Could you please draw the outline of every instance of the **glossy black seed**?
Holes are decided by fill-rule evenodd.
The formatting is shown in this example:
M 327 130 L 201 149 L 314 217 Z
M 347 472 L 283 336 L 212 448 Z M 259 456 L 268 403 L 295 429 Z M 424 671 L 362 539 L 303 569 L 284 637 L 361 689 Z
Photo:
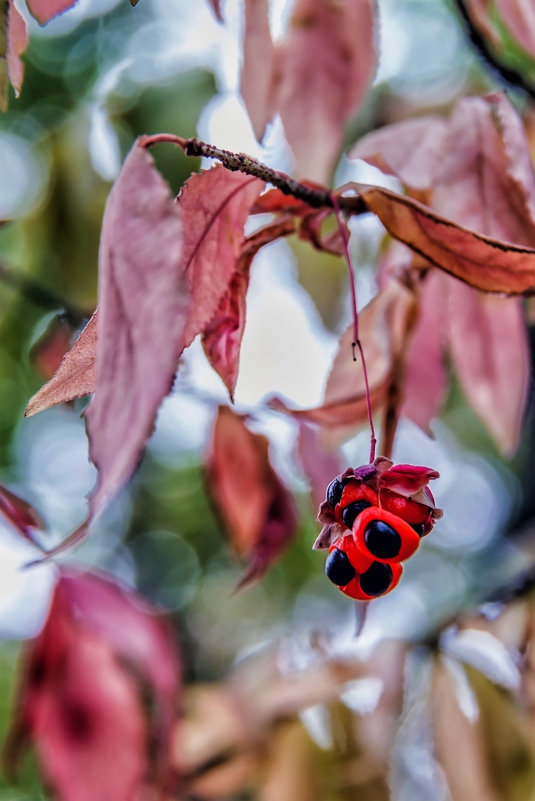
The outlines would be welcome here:
M 420 523 L 416 524 L 410 524 L 413 529 L 420 537 L 424 536 L 425 531 L 425 524 L 423 523 Z
M 364 509 L 370 507 L 371 503 L 365 500 L 358 500 L 347 505 L 344 509 L 342 515 L 342 519 L 344 524 L 347 528 L 351 529 L 356 518 Z
M 392 582 L 392 568 L 387 564 L 378 562 L 374 562 L 370 568 L 360 576 L 360 584 L 361 588 L 367 595 L 374 596 L 379 596 L 388 590 Z
M 338 586 L 345 586 L 355 577 L 356 572 L 345 553 L 336 548 L 329 553 L 325 565 L 325 572 L 327 576 L 332 582 Z
M 344 489 L 344 484 L 338 479 L 334 479 L 329 485 L 327 489 L 326 495 L 327 501 L 333 509 L 340 500 Z
M 399 554 L 401 547 L 401 537 L 395 529 L 381 520 L 372 520 L 365 529 L 364 536 L 364 540 L 367 547 L 372 555 L 378 558 L 387 559 L 393 558 Z

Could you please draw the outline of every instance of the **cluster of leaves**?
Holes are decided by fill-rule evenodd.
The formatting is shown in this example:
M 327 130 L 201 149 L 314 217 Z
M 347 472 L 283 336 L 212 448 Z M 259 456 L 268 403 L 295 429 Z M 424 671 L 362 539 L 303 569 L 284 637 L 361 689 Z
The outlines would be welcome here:
M 360 315 L 359 339 L 369 362 L 369 392 L 351 357 L 355 325 L 342 334 L 321 405 L 299 410 L 276 396 L 267 405 L 300 421 L 300 458 L 316 499 L 340 467 L 336 447 L 368 419 L 368 404 L 383 415 L 382 452 L 390 456 L 400 416 L 409 417 L 426 432 L 445 399 L 449 378 L 446 359 L 449 355 L 467 397 L 504 453 L 513 454 L 518 444 L 527 397 L 529 358 L 521 298 L 535 291 L 535 176 L 522 117 L 503 93 L 461 99 L 445 114 L 396 122 L 359 139 L 349 153 L 400 179 L 401 191 L 355 182 L 332 190 L 326 185 L 338 159 L 346 125 L 362 104 L 376 67 L 374 4 L 366 0 L 329 5 L 320 0 L 296 0 L 286 38 L 276 46 L 270 36 L 267 2 L 246 2 L 241 91 L 259 139 L 274 115 L 279 113 L 302 183 L 241 154 L 170 134 L 138 137 L 128 154 L 107 202 L 100 239 L 98 308 L 49 381 L 28 403 L 28 415 L 91 393 L 85 416 L 91 459 L 99 472 L 85 521 L 48 557 L 81 539 L 134 474 L 185 349 L 199 336 L 208 360 L 234 400 L 252 261 L 263 246 L 294 234 L 321 253 L 344 255 L 351 217 L 374 214 L 391 237 L 378 271 L 378 292 Z M 278 798 L 291 797 L 283 757 L 286 744 L 297 746 L 304 782 L 314 773 L 302 729 L 280 725 L 311 706 L 331 702 L 354 758 L 374 756 L 375 774 L 348 787 L 378 782 L 384 795 L 391 734 L 397 729 L 403 696 L 403 666 L 409 649 L 403 644 L 381 643 L 366 662 L 326 655 L 315 667 L 292 676 L 273 668 L 260 691 L 239 673 L 218 695 L 199 694 L 182 732 L 176 718 L 180 666 L 169 630 L 135 595 L 100 575 L 61 569 L 44 631 L 28 648 L 9 753 L 12 762 L 28 739 L 34 743 L 46 779 L 60 799 L 168 797 L 181 791 L 181 781 L 199 798 L 240 793 L 261 765 L 266 742 L 276 743 L 272 781 Z M 215 508 L 238 554 L 249 562 L 240 585 L 259 577 L 294 539 L 298 518 L 294 499 L 271 463 L 267 438 L 253 431 L 246 417 L 220 406 L 205 465 Z M 460 798 L 470 776 L 471 798 L 494 797 L 489 789 L 480 733 L 475 734 L 478 705 L 458 660 L 482 668 L 531 703 L 533 614 L 523 605 L 520 635 L 506 647 L 502 625 L 468 636 L 464 630 L 441 642 L 448 659 L 433 657 L 429 681 L 436 734 L 436 752 L 454 796 Z M 175 199 L 149 151 L 168 141 L 188 154 L 218 158 L 221 165 L 191 176 Z M 373 723 L 344 722 L 343 694 L 354 679 L 380 678 L 382 694 L 375 713 L 384 745 L 369 748 Z M 21 55 L 27 39 L 23 19 L 9 0 L 3 27 L 9 79 L 18 92 L 22 83 Z M 32 509 L 6 490 L 0 494 L 0 509 L 23 536 L 33 541 L 42 524 Z M 75 3 L 31 0 L 29 9 L 42 24 Z M 462 734 L 466 774 L 459 791 L 455 771 L 460 754 L 446 740 L 451 727 Z M 507 647 L 529 654 L 522 682 Z M 204 772 L 220 763 L 228 772 L 209 783 Z M 217 736 L 210 741 L 215 716 L 220 721 Z M 503 19 L 513 6 L 503 2 Z

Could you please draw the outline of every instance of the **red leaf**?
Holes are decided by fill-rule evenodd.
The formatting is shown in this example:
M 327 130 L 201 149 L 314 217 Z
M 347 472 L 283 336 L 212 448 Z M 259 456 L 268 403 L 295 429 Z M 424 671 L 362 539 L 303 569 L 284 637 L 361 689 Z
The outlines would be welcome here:
M 447 304 L 445 300 L 451 279 L 434 269 L 425 279 L 419 301 L 419 314 L 406 356 L 403 386 L 403 399 L 400 413 L 414 422 L 424 431 L 429 432 L 429 423 L 438 412 L 445 397 L 448 385 L 448 376 L 444 359 L 447 334 L 448 314 Z
M 74 6 L 77 0 L 27 0 L 28 9 L 41 25 L 44 25 L 56 16 Z
M 201 333 L 214 316 L 234 274 L 244 241 L 244 226 L 252 205 L 264 184 L 260 181 L 238 172 L 232 173 L 220 165 L 210 170 L 192 176 L 182 190 L 178 200 L 184 222 L 184 247 L 182 261 L 191 294 L 191 300 L 185 334 L 185 345 L 189 345 L 197 334 Z
M 243 58 L 240 85 L 240 91 L 244 100 L 252 125 L 255 135 L 260 142 L 263 138 L 267 124 L 273 115 L 273 96 L 272 75 L 274 55 L 274 50 L 270 32 L 268 13 L 269 5 L 267 0 L 245 0 L 245 25 L 243 39 Z
M 95 360 L 97 341 L 97 312 L 95 312 L 72 347 L 64 356 L 59 367 L 52 378 L 30 399 L 25 411 L 25 416 L 30 416 L 60 403 L 67 402 L 75 398 L 84 396 L 94 391 L 95 377 Z
M 212 366 L 220 376 L 228 390 L 231 400 L 233 400 L 238 373 L 240 351 L 246 317 L 246 295 L 249 283 L 250 269 L 253 258 L 261 247 L 279 237 L 288 235 L 294 231 L 295 224 L 292 218 L 282 218 L 272 224 L 264 227 L 248 238 L 245 242 L 227 291 L 222 298 L 215 315 L 203 331 L 202 342 L 206 355 Z
M 414 302 L 412 293 L 393 280 L 378 293 L 360 314 L 360 337 L 367 361 L 372 406 L 374 410 L 384 402 L 397 349 L 404 338 L 404 334 Z M 339 347 L 327 382 L 323 405 L 311 409 L 291 410 L 279 398 L 273 398 L 269 404 L 274 409 L 286 412 L 297 418 L 338 429 L 344 439 L 368 418 L 363 373 L 360 363 L 355 363 L 352 358 L 353 328 L 351 324 L 340 339 Z
M 428 207 L 412 199 L 379 187 L 355 184 L 356 188 L 369 209 L 376 214 L 392 236 L 404 243 L 447 272 L 474 287 L 485 291 L 510 295 L 535 292 L 535 250 L 511 244 L 475 233 L 435 213 Z
M 219 407 L 206 468 L 209 491 L 231 542 L 237 553 L 248 560 L 249 565 L 239 587 L 261 576 L 275 559 L 286 547 L 295 533 L 297 525 L 297 516 L 292 497 L 270 464 L 268 454 L 268 441 L 264 436 L 251 432 L 245 424 L 243 417 L 236 415 L 228 407 Z
M 292 15 L 289 34 L 277 51 L 275 63 L 276 107 L 280 114 L 288 141 L 296 157 L 298 173 L 321 182 L 328 181 L 342 145 L 343 130 L 345 125 L 358 108 L 374 73 L 376 61 L 372 5 L 370 0 L 348 0 L 343 3 L 327 3 L 322 0 L 298 0 Z
M 149 780 L 159 787 L 165 786 L 169 779 L 170 722 L 178 686 L 178 664 L 168 631 L 136 595 L 125 592 L 103 577 L 64 572 L 58 582 L 49 614 L 42 633 L 28 648 L 25 657 L 26 668 L 8 754 L 11 761 L 17 760 L 27 738 L 35 745 L 43 771 L 59 797 L 65 801 L 102 801 L 111 797 L 116 801 L 128 801 L 137 795 L 142 782 Z M 154 766 L 149 748 L 151 742 L 156 745 L 162 764 Z M 165 673 L 165 682 L 154 680 Z
M 425 190 L 431 186 L 434 174 L 442 156 L 443 142 L 447 128 L 445 119 L 438 116 L 424 116 L 406 120 L 386 126 L 370 133 L 359 140 L 349 153 L 349 158 L 362 159 L 385 172 L 398 176 L 403 183 L 418 190 Z
M 90 501 L 91 516 L 98 514 L 110 497 L 127 482 L 138 463 L 161 401 L 170 389 L 179 356 L 187 342 L 185 333 L 189 295 L 181 266 L 183 262 L 183 237 L 180 210 L 170 194 L 169 187 L 156 169 L 148 152 L 138 141 L 129 153 L 107 201 L 102 228 L 99 256 L 99 334 L 97 340 L 95 394 L 87 410 L 87 424 L 90 443 L 90 457 L 99 470 L 98 482 Z
M 480 416 L 503 452 L 512 456 L 518 444 L 527 395 L 530 367 L 525 325 L 521 301 L 483 295 L 458 282 L 448 281 L 451 324 L 449 328 L 449 341 L 452 354 L 460 380 L 469 402 Z
M 9 79 L 15 91 L 16 96 L 18 96 L 22 86 L 24 74 L 24 66 L 20 56 L 25 52 L 28 42 L 28 32 L 26 22 L 14 4 L 14 0 L 9 0 L 7 23 L 7 62 Z
M 0 511 L 15 528 L 27 539 L 34 543 L 34 529 L 42 530 L 44 526 L 42 521 L 37 513 L 30 504 L 19 497 L 4 487 L 0 485 Z

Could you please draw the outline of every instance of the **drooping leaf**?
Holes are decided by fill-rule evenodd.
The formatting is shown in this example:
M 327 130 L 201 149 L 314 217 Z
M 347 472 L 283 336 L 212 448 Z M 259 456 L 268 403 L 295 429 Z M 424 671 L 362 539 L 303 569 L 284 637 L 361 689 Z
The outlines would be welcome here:
M 272 76 L 274 53 L 274 49 L 270 31 L 268 14 L 269 6 L 267 0 L 245 0 L 245 24 L 243 38 L 243 58 L 240 83 L 240 91 L 247 109 L 255 135 L 260 142 L 263 138 L 267 124 L 273 115 L 273 93 Z
M 448 330 L 449 344 L 461 384 L 471 405 L 480 416 L 503 452 L 508 455 L 513 454 L 518 444 L 526 402 L 529 382 L 530 364 L 523 311 L 520 299 L 494 297 L 477 292 L 458 282 L 450 281 L 448 285 L 448 307 L 453 320 Z
M 235 414 L 228 407 L 219 407 L 206 466 L 208 489 L 233 547 L 239 555 L 248 561 L 248 567 L 239 584 L 241 586 L 260 577 L 291 541 L 297 526 L 296 510 L 291 495 L 270 464 L 268 453 L 269 442 L 264 436 L 251 432 L 246 425 L 243 417 Z
M 203 348 L 210 363 L 223 380 L 232 402 L 238 374 L 240 350 L 246 319 L 246 295 L 248 288 L 251 263 L 259 249 L 266 244 L 280 237 L 294 232 L 295 224 L 291 217 L 280 219 L 256 232 L 246 239 L 228 288 L 221 300 L 215 315 L 203 330 L 202 341 Z
M 418 316 L 405 359 L 405 371 L 403 379 L 403 397 L 400 414 L 416 423 L 422 430 L 429 432 L 429 423 L 438 412 L 445 397 L 448 384 L 448 376 L 444 358 L 444 352 L 446 344 L 448 319 L 447 288 L 452 279 L 437 270 L 433 270 L 426 278 L 418 303 Z
M 238 172 L 232 173 L 220 165 L 210 170 L 192 176 L 182 190 L 178 200 L 184 222 L 184 244 L 182 261 L 191 296 L 185 335 L 185 346 L 189 345 L 197 335 L 203 331 L 213 318 L 234 274 L 244 241 L 244 226 L 252 205 L 264 185 L 261 181 Z
M 375 71 L 376 61 L 372 4 L 370 0 L 348 0 L 344 3 L 327 3 L 322 0 L 298 0 L 291 17 L 289 35 L 277 49 L 275 60 L 276 107 L 280 114 L 288 141 L 296 157 L 298 173 L 319 182 L 328 182 L 342 143 L 344 125 L 357 110 Z
M 34 543 L 35 539 L 34 534 L 35 530 L 42 530 L 44 526 L 43 522 L 31 505 L 5 487 L 0 486 L 0 513 L 27 539 Z
M 101 576 L 63 572 L 56 587 L 48 618 L 40 635 L 26 650 L 24 675 L 19 694 L 19 704 L 8 747 L 8 759 L 14 763 L 28 740 L 34 745 L 45 776 L 62 801 L 103 801 L 107 798 L 128 801 L 139 793 L 142 783 L 148 782 L 161 789 L 169 780 L 170 725 L 178 687 L 178 661 L 167 628 L 155 617 L 141 599 Z M 155 745 L 162 764 L 154 764 L 151 744 Z
M 376 409 L 384 403 L 394 361 L 411 313 L 414 301 L 412 293 L 397 282 L 393 281 L 381 290 L 363 310 L 360 315 L 359 330 L 361 343 L 366 356 L 372 408 Z M 309 409 L 291 409 L 277 397 L 268 402 L 271 408 L 288 413 L 297 418 L 338 430 L 341 437 L 345 438 L 367 419 L 367 410 L 363 372 L 360 362 L 353 362 L 352 355 L 353 328 L 351 324 L 341 337 L 338 350 L 327 383 L 323 402 L 320 406 Z
M 376 214 L 392 236 L 403 242 L 437 266 L 472 286 L 485 291 L 510 295 L 531 293 L 535 291 L 535 250 L 488 237 L 469 230 L 436 213 L 427 206 L 415 200 L 380 187 L 355 184 L 357 190 L 369 209 Z
M 44 25 L 58 15 L 74 6 L 77 0 L 27 0 L 28 9 L 38 22 L 42 25 Z
M 428 116 L 414 118 L 391 124 L 370 133 L 360 139 L 351 150 L 349 154 L 350 158 L 361 159 L 379 168 L 384 172 L 396 175 L 407 186 L 420 190 L 428 189 L 432 185 L 433 177 L 442 154 L 443 142 L 447 127 L 445 119 L 440 116 Z
M 1 0 L 0 5 L 0 111 L 6 111 L 8 103 L 8 85 L 10 82 L 18 96 L 22 85 L 24 72 L 24 66 L 20 57 L 27 47 L 28 39 L 28 34 L 25 20 L 15 6 L 14 0 Z
M 94 391 L 95 381 L 95 361 L 97 341 L 97 322 L 98 312 L 95 312 L 72 347 L 64 356 L 60 365 L 53 376 L 29 401 L 24 414 L 29 416 L 45 410 L 56 404 L 63 403 L 88 394 Z
M 90 500 L 91 516 L 98 514 L 110 497 L 126 483 L 137 466 L 161 401 L 170 390 L 178 359 L 186 343 L 185 331 L 190 300 L 183 269 L 183 229 L 179 207 L 172 197 L 168 185 L 154 166 L 151 156 L 138 141 L 129 153 L 107 201 L 102 228 L 99 255 L 99 313 L 95 368 L 95 394 L 87 410 L 87 424 L 90 443 L 90 457 L 99 470 L 98 482 Z

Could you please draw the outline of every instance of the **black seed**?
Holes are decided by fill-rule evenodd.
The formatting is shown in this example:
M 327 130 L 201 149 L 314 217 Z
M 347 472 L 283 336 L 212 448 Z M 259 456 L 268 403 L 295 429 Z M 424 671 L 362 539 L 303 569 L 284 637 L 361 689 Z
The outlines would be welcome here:
M 412 529 L 421 537 L 424 536 L 425 530 L 425 525 L 422 521 L 422 523 L 414 524 L 410 524 Z
M 342 519 L 345 526 L 349 529 L 351 529 L 356 518 L 364 509 L 370 507 L 371 503 L 365 500 L 358 500 L 347 505 L 344 509 L 342 515 Z
M 372 555 L 378 558 L 385 559 L 393 558 L 399 554 L 401 547 L 401 539 L 399 534 L 394 528 L 380 520 L 372 520 L 365 529 L 364 538 L 365 544 Z
M 392 582 L 392 568 L 387 564 L 378 562 L 374 562 L 370 568 L 366 572 L 361 575 L 360 580 L 361 589 L 368 595 L 373 596 L 378 596 L 384 593 L 390 586 Z
M 327 489 L 326 495 L 327 501 L 333 509 L 340 500 L 344 489 L 344 484 L 338 479 L 334 479 L 329 485 Z
M 325 572 L 330 581 L 339 586 L 345 586 L 355 577 L 356 572 L 345 553 L 336 548 L 328 556 L 325 565 Z

